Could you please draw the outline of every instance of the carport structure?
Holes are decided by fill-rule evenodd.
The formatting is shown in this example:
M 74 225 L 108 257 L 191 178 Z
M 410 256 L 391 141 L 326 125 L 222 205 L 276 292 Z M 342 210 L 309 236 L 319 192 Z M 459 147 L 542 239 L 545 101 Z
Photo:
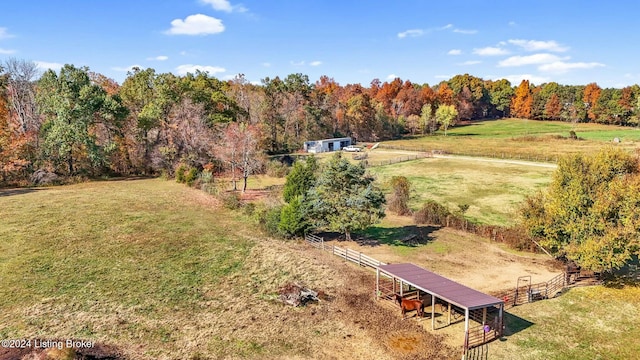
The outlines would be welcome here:
M 431 302 L 431 327 L 435 330 L 435 307 L 436 303 L 447 306 L 448 318 L 447 325 L 451 325 L 452 306 L 454 311 L 464 311 L 465 319 L 464 329 L 465 333 L 464 352 L 470 348 L 485 343 L 502 336 L 504 301 L 463 285 L 410 263 L 398 264 L 380 265 L 376 271 L 376 292 L 378 299 L 382 296 L 391 297 L 396 294 L 403 296 L 410 294 L 419 297 L 429 295 Z M 381 286 L 381 276 L 391 279 L 393 285 L 391 289 L 387 286 Z M 470 319 L 480 325 L 470 328 Z M 399 281 L 399 288 L 395 287 Z M 492 319 L 487 319 L 489 314 Z

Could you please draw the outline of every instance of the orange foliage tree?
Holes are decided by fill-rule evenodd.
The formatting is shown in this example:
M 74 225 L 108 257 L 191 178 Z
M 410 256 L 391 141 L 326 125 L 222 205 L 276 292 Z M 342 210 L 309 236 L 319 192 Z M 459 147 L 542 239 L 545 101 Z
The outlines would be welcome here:
M 531 118 L 532 105 L 533 101 L 533 97 L 530 90 L 529 81 L 527 80 L 522 80 L 522 81 L 516 90 L 512 103 L 511 109 L 513 117 L 524 118 Z
M 598 118 L 596 106 L 601 93 L 601 88 L 595 83 L 590 83 L 585 87 L 584 91 L 583 100 L 587 107 L 587 115 L 590 120 L 594 121 Z

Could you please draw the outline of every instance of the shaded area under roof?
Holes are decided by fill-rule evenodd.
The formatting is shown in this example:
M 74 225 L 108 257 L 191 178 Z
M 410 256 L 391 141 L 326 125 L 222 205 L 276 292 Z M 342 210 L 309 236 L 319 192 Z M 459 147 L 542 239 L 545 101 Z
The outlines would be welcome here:
M 503 301 L 497 298 L 468 287 L 410 263 L 403 264 L 392 264 L 379 266 L 381 273 L 385 273 L 403 281 L 438 298 L 445 300 L 460 307 L 465 308 L 470 310 L 482 308 L 503 303 Z

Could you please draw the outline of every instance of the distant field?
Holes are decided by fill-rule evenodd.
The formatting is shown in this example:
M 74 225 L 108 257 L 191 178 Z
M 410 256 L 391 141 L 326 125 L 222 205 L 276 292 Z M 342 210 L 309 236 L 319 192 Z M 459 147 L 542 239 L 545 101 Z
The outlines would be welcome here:
M 538 161 L 555 161 L 558 156 L 570 153 L 595 151 L 603 146 L 612 145 L 621 147 L 630 151 L 637 149 L 640 142 L 640 129 L 596 124 L 577 124 L 575 128 L 576 135 L 583 140 L 574 140 L 566 139 L 572 129 L 572 124 L 563 122 L 542 121 L 518 119 L 503 119 L 474 122 L 468 125 L 460 125 L 449 129 L 447 137 L 439 132 L 436 136 L 428 136 L 383 142 L 382 147 L 398 147 L 416 150 L 441 150 L 454 154 L 514 158 Z M 614 144 L 613 139 L 617 137 L 621 140 L 620 144 Z
M 427 158 L 419 160 L 369 168 L 370 173 L 376 175 L 387 191 L 391 191 L 386 184 L 392 176 L 405 176 L 411 181 L 413 188 L 410 204 L 411 209 L 418 209 L 425 200 L 432 199 L 446 206 L 452 211 L 459 210 L 458 206 L 465 204 L 470 206 L 465 215 L 481 223 L 506 225 L 514 223 L 514 215 L 520 203 L 526 196 L 547 185 L 554 170 L 549 168 L 510 164 L 480 162 L 458 159 Z

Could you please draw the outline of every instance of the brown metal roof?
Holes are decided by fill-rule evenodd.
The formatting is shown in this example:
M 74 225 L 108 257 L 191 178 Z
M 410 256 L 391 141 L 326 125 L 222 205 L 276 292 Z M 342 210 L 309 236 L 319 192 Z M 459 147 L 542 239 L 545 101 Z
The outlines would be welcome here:
M 392 264 L 378 266 L 382 273 L 386 273 L 434 296 L 445 300 L 457 306 L 471 310 L 499 304 L 504 302 L 499 299 L 463 285 L 439 275 L 413 264 L 406 263 L 404 264 Z

